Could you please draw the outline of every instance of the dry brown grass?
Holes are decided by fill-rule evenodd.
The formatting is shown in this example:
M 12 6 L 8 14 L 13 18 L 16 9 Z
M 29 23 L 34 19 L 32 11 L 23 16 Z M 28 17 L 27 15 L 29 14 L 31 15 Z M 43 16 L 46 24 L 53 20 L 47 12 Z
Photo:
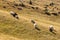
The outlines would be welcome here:
M 7 2 L 4 2 L 4 4 L 3 4 L 3 1 L 0 1 L 2 3 L 0 4 L 1 7 L 0 7 L 0 33 L 2 33 L 0 37 L 1 38 L 1 40 L 11 40 L 12 39 L 12 40 L 60 40 L 60 32 L 59 31 L 60 31 L 60 27 L 59 26 L 60 26 L 60 16 L 54 16 L 52 15 L 52 16 L 50 16 L 43 14 L 44 12 L 43 10 L 44 10 L 44 5 L 46 5 L 48 3 L 49 4 L 49 1 L 48 0 L 43 0 L 39 2 L 38 0 L 35 0 L 35 1 L 33 0 L 34 3 L 33 3 L 33 5 L 28 4 L 28 0 L 27 1 L 25 1 L 25 5 L 26 5 L 26 7 L 22 7 L 23 8 L 23 10 L 18 10 L 17 8 L 18 8 L 19 6 L 18 7 L 14 8 L 11 5 L 14 5 L 14 3 L 13 2 L 11 3 L 9 1 L 10 5 L 8 5 L 6 4 Z M 49 26 L 52 24 L 52 25 L 54 25 L 54 28 L 56 28 L 56 31 L 58 31 L 56 32 L 56 35 L 53 34 L 48 31 Z M 35 30 L 33 24 L 31 23 L 31 19 L 34 19 L 36 22 L 41 30 L 41 31 L 38 31 L 36 29 Z M 9 14 L 10 11 L 12 10 L 17 13 L 20 19 L 18 20 L 14 18 L 12 15 Z M 39 10 L 33 9 L 32 8 L 27 8 L 27 7 L 39 7 Z M 3 6 L 5 6 L 6 5 L 7 8 L 4 9 Z M 57 3 L 56 1 L 55 3 Z M 45 2 L 43 3 L 43 2 Z M 46 3 L 46 2 L 48 2 Z M 39 4 L 39 3 L 41 3 Z M 13 1 L 13 0 L 12 0 Z M 54 1 L 54 0 L 53 0 Z M 38 3 L 37 3 L 38 2 Z M 35 4 L 34 4 L 35 3 Z M 57 5 L 56 5 L 57 6 Z M 21 7 L 21 6 L 20 6 Z M 7 35 L 8 35 L 8 36 Z M 10 36 L 9 35 L 10 35 Z M 12 37 L 12 38 L 11 38 Z

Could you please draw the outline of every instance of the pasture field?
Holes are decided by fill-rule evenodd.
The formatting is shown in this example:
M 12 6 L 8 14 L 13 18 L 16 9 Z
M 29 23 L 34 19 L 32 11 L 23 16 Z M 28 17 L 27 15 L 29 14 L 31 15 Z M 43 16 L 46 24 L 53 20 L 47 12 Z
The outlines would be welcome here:
M 22 3 L 18 1 L 20 0 L 0 0 L 0 40 L 60 40 L 60 13 L 58 13 L 60 10 L 60 2 L 59 4 L 60 0 L 32 0 L 33 5 L 32 3 L 32 5 L 29 4 L 29 0 L 23 0 L 23 4 L 26 6 L 22 7 L 23 6 L 17 4 L 21 4 Z M 45 5 L 51 4 L 49 3 L 54 2 L 54 6 L 49 6 L 48 7 L 49 11 L 51 15 L 44 14 L 45 10 L 44 12 L 45 7 L 44 9 Z M 53 25 L 56 31 L 57 31 L 56 34 L 56 35 L 52 33 L 49 31 L 49 26 L 52 25 Z M 39 31 L 35 29 L 33 23 L 32 25 L 31 20 L 32 18 L 35 22 L 36 21 L 37 24 L 39 29 L 41 30 Z M 10 11 L 13 11 L 17 13 L 19 18 L 19 19 L 14 18 L 11 14 L 10 16 Z M 56 13 L 58 15 L 53 15 L 52 12 Z M 54 12 L 53 9 L 54 7 L 55 7 Z M 16 3 L 17 5 L 17 6 L 15 5 Z M 21 9 L 18 9 L 19 8 Z

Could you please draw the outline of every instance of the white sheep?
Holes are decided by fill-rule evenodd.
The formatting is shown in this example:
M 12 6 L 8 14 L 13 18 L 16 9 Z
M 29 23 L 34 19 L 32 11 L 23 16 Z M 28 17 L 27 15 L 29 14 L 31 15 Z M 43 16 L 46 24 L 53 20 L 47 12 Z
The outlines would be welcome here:
M 10 14 L 14 17 L 18 19 L 19 19 L 18 14 L 14 13 L 16 12 L 10 11 Z

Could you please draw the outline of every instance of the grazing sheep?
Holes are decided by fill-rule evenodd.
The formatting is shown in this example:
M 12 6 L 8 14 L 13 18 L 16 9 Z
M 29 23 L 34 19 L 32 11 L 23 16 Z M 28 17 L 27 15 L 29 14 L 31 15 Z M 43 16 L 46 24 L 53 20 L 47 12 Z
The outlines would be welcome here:
M 40 30 L 38 27 L 38 26 L 34 20 L 31 20 L 31 21 L 33 24 L 36 30 L 37 29 L 39 32 Z
M 20 4 L 18 5 L 24 7 L 25 7 L 24 2 L 23 4 L 23 0 L 18 0 L 22 3 Z
M 49 11 L 46 7 L 44 11 L 45 13 L 45 14 L 50 16 L 51 14 L 47 11 Z
M 53 2 L 48 5 L 52 6 L 54 5 L 54 4 Z
M 19 19 L 18 14 L 14 13 L 16 12 L 11 11 L 10 14 L 17 19 Z
M 60 12 L 57 13 L 60 14 Z
M 32 1 L 30 0 L 29 4 L 33 5 L 32 4 Z
M 49 12 L 45 12 L 45 14 L 50 16 L 51 14 Z
M 19 19 L 18 15 L 14 16 L 17 18 L 15 19 Z
M 52 24 L 51 26 L 50 24 L 49 31 L 52 32 L 53 32 L 54 29 Z
M 51 13 L 55 16 L 58 16 L 58 14 L 56 13 Z
M 49 31 L 53 33 L 53 34 L 57 34 L 55 33 L 56 31 L 53 26 L 54 25 L 50 25 L 49 27 Z
M 30 7 L 33 9 L 35 9 L 35 7 Z
M 39 32 L 41 30 L 39 29 L 37 24 L 35 22 L 34 24 L 35 30 L 36 28 Z
M 20 7 L 16 8 L 19 10 L 22 10 L 22 8 Z

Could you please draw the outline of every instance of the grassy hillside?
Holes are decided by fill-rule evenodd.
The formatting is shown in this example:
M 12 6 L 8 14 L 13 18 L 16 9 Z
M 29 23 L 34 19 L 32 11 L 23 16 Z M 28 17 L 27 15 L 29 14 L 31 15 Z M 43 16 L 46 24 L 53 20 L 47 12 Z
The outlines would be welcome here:
M 13 0 L 9 1 L 11 0 L 2 0 L 4 1 L 1 0 L 0 3 L 0 33 L 1 37 L 0 35 L 1 40 L 12 40 L 10 39 L 15 40 L 60 40 L 60 14 L 57 15 L 59 16 L 51 15 L 53 14 L 49 15 L 43 13 L 45 12 L 43 11 L 45 6 L 48 2 L 49 5 L 51 1 L 49 0 L 44 0 L 38 1 L 40 0 L 35 0 L 31 1 L 34 3 L 31 5 L 29 4 L 29 0 L 25 0 L 23 1 L 25 6 L 25 7 L 20 6 L 22 5 L 19 6 L 19 4 L 20 4 L 22 3 L 18 1 L 18 0 L 17 1 Z M 60 2 L 59 0 L 54 1 L 56 0 L 52 0 L 55 4 L 55 5 L 58 9 L 57 11 L 57 9 L 51 12 L 53 12 L 59 12 L 60 10 L 60 5 L 58 6 L 56 5 L 60 4 L 59 2 Z M 54 25 L 54 29 L 55 28 L 57 32 L 56 31 L 56 35 L 52 34 L 54 33 L 49 32 L 48 28 L 49 28 L 50 25 Z M 33 24 L 31 23 L 31 19 L 35 20 L 38 26 L 38 28 L 42 29 L 39 31 L 35 29 Z M 13 11 L 17 13 L 19 17 L 19 19 L 14 18 L 11 14 L 10 16 L 10 11 Z M 50 8 L 53 8 L 55 6 L 52 7 L 51 6 L 47 7 L 49 8 L 49 11 L 50 13 L 51 11 Z M 17 9 L 20 8 L 21 8 L 21 10 Z M 38 8 L 37 10 L 36 8 L 37 6 Z M 14 5 L 17 4 L 18 6 Z M 32 8 L 33 6 L 34 8 Z M 7 37 L 8 37 L 8 38 L 7 39 Z

